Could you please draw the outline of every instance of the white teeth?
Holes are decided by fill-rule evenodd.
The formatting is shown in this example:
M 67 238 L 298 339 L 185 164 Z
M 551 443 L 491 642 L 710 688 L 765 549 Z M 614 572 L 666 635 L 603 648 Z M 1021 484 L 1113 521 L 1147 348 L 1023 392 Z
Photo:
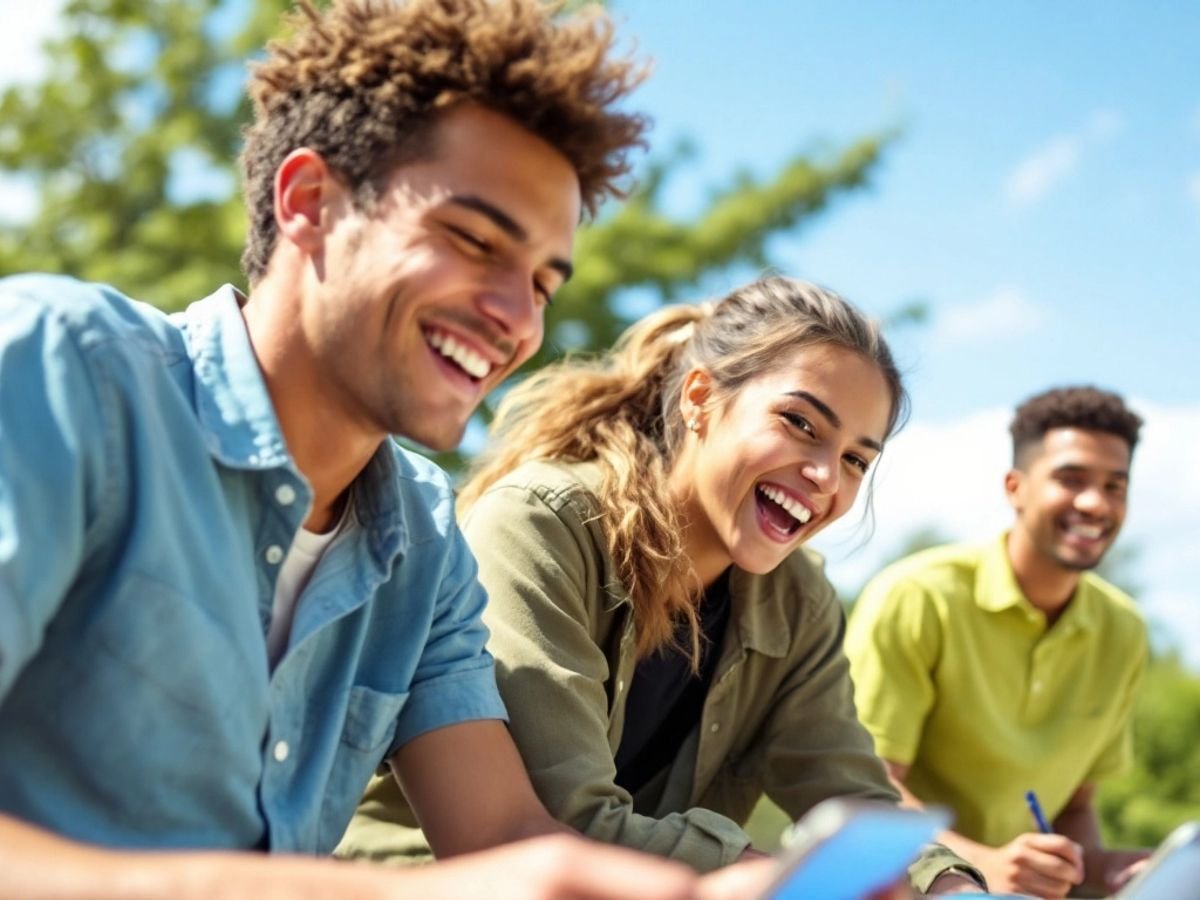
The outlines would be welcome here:
M 758 489 L 768 498 L 780 506 L 802 524 L 808 523 L 812 512 L 806 507 L 776 488 L 761 484 Z
M 477 378 L 483 378 L 491 372 L 492 365 L 479 354 L 470 348 L 459 343 L 453 336 L 436 331 L 430 331 L 427 336 L 428 343 L 445 357 L 452 360 L 471 376 Z
M 1086 539 L 1095 540 L 1103 536 L 1104 530 L 1101 526 L 1095 525 L 1088 525 L 1076 523 L 1069 526 L 1069 531 L 1074 534 Z

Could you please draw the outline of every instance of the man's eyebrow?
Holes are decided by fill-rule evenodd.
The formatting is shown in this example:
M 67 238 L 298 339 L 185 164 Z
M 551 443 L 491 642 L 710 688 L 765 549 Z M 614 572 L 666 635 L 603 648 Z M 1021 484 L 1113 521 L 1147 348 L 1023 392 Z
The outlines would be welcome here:
M 447 201 L 452 204 L 478 213 L 486 217 L 498 228 L 520 244 L 528 242 L 528 232 L 507 213 L 491 202 L 476 195 L 452 195 Z M 574 267 L 568 260 L 558 257 L 553 257 L 547 264 L 561 274 L 564 283 L 572 277 Z
M 809 391 L 799 390 L 786 393 L 789 396 L 805 400 L 814 408 L 835 428 L 841 428 L 842 424 L 840 417 L 827 403 Z M 861 436 L 857 438 L 859 443 L 877 452 L 882 452 L 883 447 L 881 442 L 870 437 Z
M 1051 471 L 1055 474 L 1089 474 L 1095 470 L 1085 465 L 1074 463 L 1066 463 L 1057 466 Z M 1125 469 L 1108 470 L 1105 474 L 1112 477 L 1129 480 L 1129 471 Z

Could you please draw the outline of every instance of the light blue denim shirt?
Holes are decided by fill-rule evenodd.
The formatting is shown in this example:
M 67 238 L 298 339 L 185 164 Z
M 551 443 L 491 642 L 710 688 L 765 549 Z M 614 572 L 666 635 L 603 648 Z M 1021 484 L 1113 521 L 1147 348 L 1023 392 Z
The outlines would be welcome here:
M 397 748 L 422 732 L 464 720 L 505 718 L 479 616 L 485 600 L 473 559 L 454 523 L 451 490 L 439 468 L 389 441 L 353 485 L 353 522 L 328 549 L 299 599 L 288 650 L 271 673 L 265 640 L 279 566 L 309 509 L 312 493 L 288 454 L 240 314 L 239 296 L 230 286 L 170 317 L 106 288 L 56 277 L 25 276 L 0 280 L 0 810 L 69 836 L 110 846 L 250 848 L 325 854 L 337 843 L 371 773 Z

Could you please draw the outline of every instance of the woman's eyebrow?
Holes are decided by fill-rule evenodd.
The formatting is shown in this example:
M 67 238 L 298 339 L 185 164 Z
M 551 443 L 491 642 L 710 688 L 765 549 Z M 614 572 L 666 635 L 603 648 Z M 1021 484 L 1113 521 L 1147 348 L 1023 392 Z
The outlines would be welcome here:
M 808 391 L 804 390 L 787 392 L 787 396 L 793 397 L 804 400 L 823 416 L 832 427 L 840 429 L 842 425 L 841 417 L 825 401 Z M 865 436 L 861 436 L 856 439 L 864 446 L 877 452 L 882 452 L 882 443 L 876 439 Z

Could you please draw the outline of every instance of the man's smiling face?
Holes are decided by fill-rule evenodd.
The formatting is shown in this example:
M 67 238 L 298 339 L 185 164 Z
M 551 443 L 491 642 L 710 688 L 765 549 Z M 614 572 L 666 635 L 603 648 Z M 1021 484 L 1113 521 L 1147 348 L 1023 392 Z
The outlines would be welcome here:
M 572 165 L 554 148 L 501 114 L 468 104 L 446 112 L 432 128 L 432 151 L 423 159 L 396 167 L 373 210 L 360 210 L 347 194 L 333 208 L 321 265 L 322 289 L 319 301 L 303 311 L 305 329 L 323 375 L 351 413 L 371 430 L 405 436 L 437 450 L 456 446 L 469 418 L 483 396 L 529 358 L 542 343 L 544 311 L 552 295 L 570 275 L 570 255 L 581 208 L 579 183 Z
M 1105 432 L 1072 428 L 1055 428 L 1047 431 L 1039 446 L 1030 447 L 1021 466 L 1009 472 L 1005 483 L 1009 501 L 1018 517 L 1013 529 L 1038 556 L 1066 570 L 1081 571 L 1095 567 L 1115 540 L 1125 519 L 1131 455 L 1127 442 L 1119 436 Z

